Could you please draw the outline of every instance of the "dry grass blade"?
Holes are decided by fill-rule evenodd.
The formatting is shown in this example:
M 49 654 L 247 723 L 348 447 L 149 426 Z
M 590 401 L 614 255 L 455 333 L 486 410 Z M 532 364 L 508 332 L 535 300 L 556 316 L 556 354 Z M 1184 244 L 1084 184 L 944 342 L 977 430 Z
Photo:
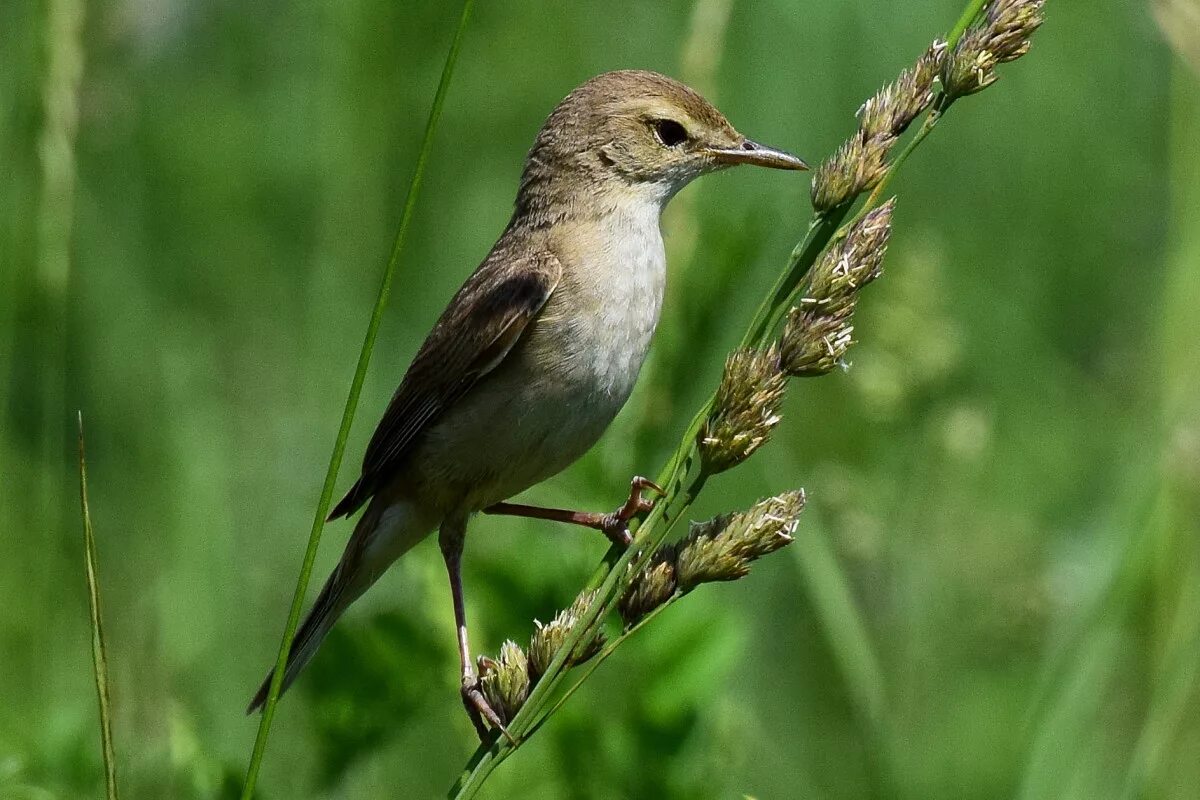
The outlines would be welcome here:
M 114 800 L 118 797 L 108 681 L 106 650 L 102 621 L 95 541 L 88 500 L 87 474 L 82 413 L 78 411 L 78 457 L 80 484 L 80 501 L 85 547 L 85 565 L 89 599 L 93 665 L 98 701 L 107 799 Z

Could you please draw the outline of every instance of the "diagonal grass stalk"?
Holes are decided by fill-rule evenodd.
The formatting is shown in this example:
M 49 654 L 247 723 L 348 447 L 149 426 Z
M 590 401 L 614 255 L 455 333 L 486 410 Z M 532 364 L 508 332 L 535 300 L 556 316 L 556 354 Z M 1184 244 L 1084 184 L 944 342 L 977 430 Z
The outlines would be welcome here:
M 642 523 L 630 526 L 635 541 L 624 553 L 611 548 L 588 582 L 586 590 L 597 589 L 595 598 L 583 613 L 508 728 L 516 743 L 497 736 L 477 749 L 447 796 L 453 800 L 466 800 L 476 795 L 493 770 L 513 753 L 560 705 L 552 703 L 565 677 L 567 658 L 580 642 L 595 635 L 598 624 L 614 609 L 631 574 L 638 574 L 687 511 L 709 477 L 701 465 L 697 441 L 714 402 L 711 396 L 697 413 L 657 481 L 667 492 Z M 802 241 L 794 249 L 779 279 L 764 299 L 742 339 L 743 345 L 760 345 L 771 339 L 814 264 L 824 251 L 845 229 L 839 228 L 853 205 L 853 199 L 815 217 Z M 928 135 L 936 121 L 928 122 L 929 116 L 944 113 L 952 101 L 944 95 L 939 97 L 907 149 L 889 167 L 882 181 L 890 181 L 908 155 Z M 948 39 L 947 47 L 950 51 L 985 6 L 985 0 L 970 0 Z M 879 196 L 872 195 L 859 214 L 868 212 Z M 626 636 L 620 637 L 603 653 L 606 657 Z M 579 687 L 577 682 L 567 695 Z
M 86 574 L 89 600 L 93 666 L 98 702 L 102 750 L 107 800 L 117 800 L 118 795 L 108 679 L 106 643 L 103 631 L 95 538 L 89 508 L 85 445 L 82 412 L 77 412 L 78 436 L 78 465 L 80 485 L 80 504 L 84 537 Z
M 243 800 L 252 799 L 280 691 L 287 660 L 298 624 L 324 526 L 332 500 L 338 474 L 381 322 L 408 233 L 435 132 L 440 119 L 449 85 L 461 47 L 474 0 L 465 0 L 427 120 L 413 175 L 410 183 L 392 250 L 384 272 L 377 298 L 369 321 L 317 507 L 308 543 L 281 642 L 273 676 L 262 714 L 241 796 Z
M 854 597 L 849 577 L 839 564 L 828 525 L 809 509 L 809 533 L 802 546 L 792 549 L 805 588 L 826 628 L 830 645 L 858 713 L 863 718 L 864 726 L 878 742 L 882 742 L 886 699 L 883 668 L 872 644 L 866 621 Z
M 948 35 L 947 40 L 948 46 L 952 49 L 970 25 L 977 19 L 987 3 L 987 0 L 972 0 L 964 9 L 954 27 Z

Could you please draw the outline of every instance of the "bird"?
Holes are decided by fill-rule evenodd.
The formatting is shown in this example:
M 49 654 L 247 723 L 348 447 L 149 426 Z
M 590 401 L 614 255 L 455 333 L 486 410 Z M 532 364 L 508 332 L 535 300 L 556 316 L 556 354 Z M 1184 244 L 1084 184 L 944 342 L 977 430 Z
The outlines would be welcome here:
M 469 520 L 479 512 L 549 519 L 599 529 L 616 545 L 629 545 L 629 520 L 652 506 L 645 493 L 662 491 L 650 481 L 635 476 L 626 502 L 612 513 L 592 513 L 515 504 L 509 499 L 567 468 L 593 446 L 631 395 L 660 316 L 667 270 L 660 215 L 673 196 L 697 177 L 739 164 L 798 171 L 808 166 L 794 155 L 744 137 L 706 98 L 679 81 L 649 70 L 618 70 L 597 75 L 572 90 L 548 115 L 527 155 L 510 220 L 486 257 L 452 298 L 412 360 L 366 448 L 360 475 L 328 519 L 347 518 L 365 506 L 341 557 L 295 636 L 281 683 L 286 691 L 315 653 L 334 623 L 395 561 L 436 530 L 449 580 L 457 631 L 461 699 L 481 739 L 508 731 L 483 696 L 470 652 L 460 565 Z M 264 706 L 273 672 L 254 695 L 247 714 Z

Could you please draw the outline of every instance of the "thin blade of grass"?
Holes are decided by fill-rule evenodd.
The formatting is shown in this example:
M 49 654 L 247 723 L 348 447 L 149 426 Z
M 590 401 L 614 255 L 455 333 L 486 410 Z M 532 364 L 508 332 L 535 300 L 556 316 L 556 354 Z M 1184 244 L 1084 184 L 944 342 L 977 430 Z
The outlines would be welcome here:
M 299 621 L 325 522 L 333 497 L 337 477 L 375 343 L 412 218 L 436 129 L 441 116 L 451 77 L 459 54 L 474 0 L 465 0 L 434 97 L 395 239 L 366 332 L 321 493 L 267 696 L 263 709 L 241 796 L 243 800 L 252 798 L 263 758 L 288 658 Z
M 831 648 L 843 671 L 843 678 L 870 735 L 881 743 L 885 738 L 883 726 L 886 707 L 886 690 L 883 670 L 871 640 L 867 625 L 855 599 L 850 579 L 840 565 L 827 529 L 817 510 L 810 507 L 805 537 L 792 550 L 806 589 L 828 636 Z
M 102 621 L 95 540 L 89 507 L 84 432 L 81 410 L 77 413 L 78 433 L 78 463 L 80 483 L 80 502 L 84 536 L 86 577 L 89 597 L 93 668 L 98 701 L 103 759 L 105 773 L 106 793 L 107 800 L 117 800 L 118 795 L 108 682 L 106 647 Z
M 1145 717 L 1125 777 L 1121 798 L 1180 796 L 1171 792 L 1196 784 L 1200 769 L 1189 755 L 1191 732 L 1196 729 L 1200 694 L 1200 492 L 1196 478 L 1200 473 L 1200 458 L 1193 440 L 1200 425 L 1200 365 L 1196 360 L 1193 345 L 1200 328 L 1193 311 L 1200 300 L 1200 277 L 1194 267 L 1200 257 L 1200 229 L 1194 223 L 1200 213 L 1200 160 L 1193 145 L 1200 130 L 1200 101 L 1196 96 L 1195 78 L 1182 64 L 1175 67 L 1172 83 L 1171 134 L 1171 216 L 1159 332 L 1163 454 L 1154 461 L 1160 489 L 1155 514 L 1138 537 L 1151 551 L 1144 609 L 1148 609 L 1149 694 Z M 1175 48 L 1185 58 L 1192 52 L 1177 41 Z M 1188 4 L 1177 2 L 1177 12 Z M 1200 14 L 1200 4 L 1191 8 Z
M 1200 550 L 1198 546 L 1196 461 L 1187 444 L 1200 416 L 1200 373 L 1195 360 L 1195 309 L 1200 293 L 1195 264 L 1200 252 L 1200 234 L 1193 223 L 1200 208 L 1200 164 L 1193 147 L 1199 129 L 1193 79 L 1177 66 L 1172 89 L 1171 216 L 1161 301 L 1158 307 L 1161 423 L 1147 428 L 1145 453 L 1130 459 L 1124 470 L 1127 488 L 1113 497 L 1109 533 L 1096 538 L 1126 537 L 1106 587 L 1091 607 L 1074 616 L 1081 621 L 1078 630 L 1056 637 L 1065 643 L 1048 656 L 1046 674 L 1033 708 L 1028 761 L 1021 800 L 1062 799 L 1073 774 L 1093 775 L 1106 768 L 1113 798 L 1193 796 L 1171 793 L 1196 784 L 1196 760 L 1188 751 L 1190 731 L 1195 729 L 1195 700 L 1200 684 L 1200 600 Z M 1131 694 L 1121 669 L 1137 674 L 1140 728 L 1130 743 L 1112 736 L 1128 753 L 1105 741 L 1106 750 L 1092 742 L 1111 698 Z M 1113 751 L 1126 760 L 1114 764 Z

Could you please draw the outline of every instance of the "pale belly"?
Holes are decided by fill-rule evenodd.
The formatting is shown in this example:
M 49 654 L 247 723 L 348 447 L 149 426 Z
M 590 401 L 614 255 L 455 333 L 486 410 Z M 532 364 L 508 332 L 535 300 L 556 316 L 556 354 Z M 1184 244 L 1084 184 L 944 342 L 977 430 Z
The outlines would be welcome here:
M 665 268 L 660 239 L 657 249 L 641 250 L 646 263 L 629 264 L 621 280 L 565 284 L 511 353 L 428 432 L 410 464 L 420 491 L 447 512 L 474 511 L 509 498 L 565 469 L 594 445 L 629 398 L 645 358 L 660 313 Z

